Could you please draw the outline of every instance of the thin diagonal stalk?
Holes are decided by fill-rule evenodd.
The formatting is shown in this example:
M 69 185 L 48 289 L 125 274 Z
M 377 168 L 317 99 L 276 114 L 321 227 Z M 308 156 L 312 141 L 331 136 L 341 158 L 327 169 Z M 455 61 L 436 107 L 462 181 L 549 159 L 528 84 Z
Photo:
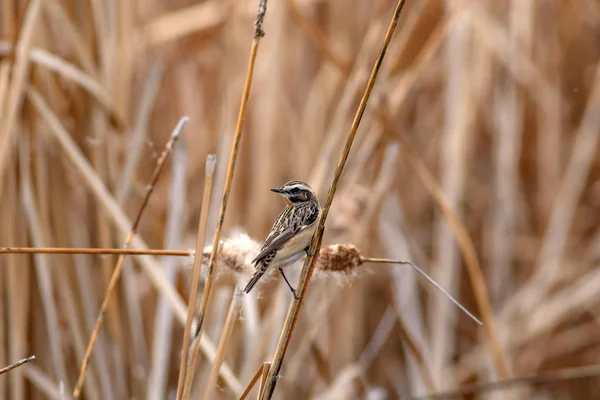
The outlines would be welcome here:
M 310 251 L 310 256 L 306 258 L 298 283 L 299 293 L 299 300 L 292 300 L 278 344 L 268 374 L 265 388 L 260 397 L 262 400 L 271 399 L 273 394 L 291 336 L 297 320 L 302 302 L 316 263 L 316 255 L 320 250 L 325 223 L 345 165 L 367 104 L 388 47 L 396 27 L 406 0 L 399 0 L 389 26 L 379 54 L 373 68 L 364 93 L 355 116 L 344 148 L 335 173 L 320 220 L 312 241 Z
M 229 161 L 227 173 L 220 207 L 218 220 L 214 237 L 212 249 L 208 264 L 208 272 L 202 297 L 200 309 L 197 318 L 197 325 L 195 337 L 200 338 L 202 333 L 205 318 L 212 289 L 213 279 L 217 269 L 215 264 L 216 256 L 219 247 L 219 243 L 226 210 L 231 188 L 241 138 L 243 123 L 246 111 L 253 76 L 256 57 L 260 40 L 264 35 L 262 28 L 263 21 L 266 13 L 267 0 L 259 0 L 254 32 L 254 37 L 251 48 L 247 72 L 233 142 L 231 155 Z M 180 378 L 177 393 L 177 400 L 182 400 L 182 381 Z M 194 358 L 199 348 L 199 340 L 196 340 L 198 344 L 193 346 L 192 351 L 191 358 Z M 186 374 L 193 374 L 195 366 L 191 363 Z M 184 346 L 184 352 L 188 350 Z M 191 379 L 186 376 L 186 380 Z
M 91 336 L 80 370 L 79 376 L 73 394 L 74 399 L 79 398 L 93 348 L 97 340 L 111 296 L 122 271 L 124 255 L 120 255 L 118 259 L 107 289 L 106 294 L 96 321 L 96 324 Z M 125 239 L 123 247 L 125 248 L 129 246 L 136 232 L 144 210 L 154 189 L 164 163 L 174 144 L 178 139 L 188 120 L 187 116 L 180 119 L 162 153 L 157 162 L 157 164 L 149 183 L 145 196 L 130 231 Z
M 32 361 L 36 359 L 35 355 L 26 358 L 18 361 L 5 367 L 0 369 L 0 375 L 1 375 L 28 362 Z
M 463 256 L 481 318 L 484 322 L 484 330 L 495 366 L 501 377 L 510 377 L 510 370 L 503 346 L 496 328 L 493 308 L 491 304 L 482 270 L 475 247 L 464 225 L 454 210 L 450 205 L 432 175 L 422 162 L 414 154 L 401 136 L 400 141 L 407 161 L 427 190 L 434 198 L 445 216 Z M 386 119 L 383 120 L 387 124 Z
M 200 217 L 199 219 L 196 246 L 196 254 L 199 255 L 194 258 L 194 262 L 191 282 L 189 303 L 187 313 L 181 356 L 178 387 L 178 393 L 180 386 L 184 384 L 186 377 L 190 340 L 193 318 L 196 307 L 196 301 L 202 261 L 202 252 L 206 238 L 208 216 L 210 208 L 214 178 L 216 159 L 216 155 L 209 155 L 206 160 L 205 175 L 203 194 Z
M 127 235 L 132 224 L 114 198 L 108 191 L 104 183 L 77 146 L 54 112 L 50 108 L 37 91 L 29 87 L 28 98 L 48 126 L 48 132 L 60 147 L 73 165 L 94 197 L 99 199 L 101 204 L 107 212 L 106 216 L 110 218 L 112 222 L 122 235 Z M 154 258 L 136 255 L 136 260 L 157 291 L 166 298 L 172 308 L 179 323 L 185 326 L 186 312 L 185 303 L 174 287 L 167 282 L 158 262 Z M 239 380 L 232 371 L 230 366 L 224 363 L 221 373 L 222 378 L 234 393 L 242 394 L 243 388 Z M 207 358 L 212 361 L 217 348 L 207 336 L 202 336 L 200 343 L 200 347 Z M 132 246 L 139 249 L 148 249 L 147 244 L 138 236 L 133 236 Z
M 66 248 L 44 247 L 0 247 L 0 254 L 79 254 L 102 255 L 142 255 L 165 256 L 179 256 L 184 257 L 193 256 L 196 252 L 189 250 L 152 249 L 109 248 Z
M 397 260 L 382 258 L 373 258 L 361 257 L 361 262 L 377 263 L 398 264 L 408 265 L 418 272 L 422 276 L 430 283 L 445 295 L 449 299 L 459 308 L 479 325 L 483 325 L 481 321 L 470 312 L 459 302 L 434 280 L 412 262 L 404 260 Z

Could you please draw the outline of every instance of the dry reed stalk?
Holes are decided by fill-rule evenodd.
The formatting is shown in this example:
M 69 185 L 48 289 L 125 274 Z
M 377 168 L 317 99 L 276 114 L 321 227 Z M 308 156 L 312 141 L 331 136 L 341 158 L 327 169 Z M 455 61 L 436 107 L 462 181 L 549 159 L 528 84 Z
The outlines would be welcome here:
M 27 289 L 30 283 L 29 274 L 29 268 L 22 268 L 18 255 L 8 255 L 5 292 L 7 297 L 8 314 L 7 323 L 10 328 L 7 336 L 10 344 L 8 354 L 9 359 L 20 359 L 26 351 L 26 333 L 29 319 L 26 312 L 29 308 L 30 300 Z M 22 234 L 22 229 L 25 225 L 19 216 L 22 215 L 20 204 L 17 200 L 18 193 L 16 179 L 16 174 L 8 174 L 6 188 L 7 192 L 3 194 L 4 212 L 8 212 L 3 219 L 6 224 L 6 237 L 13 242 L 25 241 Z M 25 383 L 23 369 L 19 369 L 10 374 L 10 399 L 23 400 L 25 396 Z
M 230 343 L 232 334 L 242 306 L 243 295 L 242 286 L 243 288 L 241 281 L 235 289 L 230 304 L 225 323 L 221 332 L 217 349 L 217 353 L 211 369 L 210 374 L 203 399 L 212 399 L 216 387 L 220 369 L 226 354 L 227 349 Z
M 219 1 L 210 1 L 196 4 L 195 4 L 163 14 L 146 24 L 137 35 L 138 39 L 142 45 L 138 48 L 142 50 L 146 47 L 153 47 L 163 45 L 173 41 L 181 40 L 190 35 L 208 31 L 217 27 L 225 23 L 232 10 L 229 4 L 224 4 Z M 248 17 L 255 14 L 256 9 L 252 6 L 250 2 L 238 5 L 242 7 L 241 14 Z M 298 5 L 303 6 L 317 5 L 325 0 L 301 0 Z M 232 9 L 237 12 L 236 8 Z
M 332 48 L 332 47 L 323 33 L 307 18 L 303 14 L 297 1 L 298 0 L 291 0 L 288 3 L 293 16 L 301 29 L 305 32 L 307 36 L 314 44 L 323 57 L 336 67 L 345 78 L 350 74 L 350 68 L 349 63 L 342 59 Z
M 66 399 L 61 396 L 60 386 L 40 368 L 32 364 L 28 364 L 30 365 L 25 365 L 22 369 L 26 378 L 32 383 L 33 387 L 48 398 L 54 400 L 61 400 Z
M 167 386 L 169 362 L 171 353 L 173 321 L 173 313 L 164 297 L 160 297 L 156 309 L 153 332 L 152 357 L 146 393 L 146 400 L 160 400 L 165 397 Z M 187 155 L 188 151 L 183 142 L 178 142 L 173 151 L 173 162 L 169 195 L 169 204 L 164 245 L 168 248 L 180 245 L 183 228 L 183 219 L 185 212 L 185 199 L 187 190 L 186 179 Z M 166 277 L 171 284 L 175 284 L 177 276 L 177 260 L 171 257 L 164 257 L 163 261 Z
M 58 119 L 40 95 L 31 88 L 28 93 L 29 99 L 48 125 L 51 133 L 82 177 L 87 186 L 104 207 L 114 224 L 123 235 L 127 235 L 132 224 L 110 194 L 103 183 L 83 155 Z M 185 324 L 186 312 L 185 304 L 173 286 L 167 283 L 159 264 L 151 257 L 138 255 L 137 260 L 156 290 L 166 298 L 173 309 L 177 320 L 183 325 Z M 243 387 L 228 365 L 224 362 L 221 372 L 221 376 L 234 393 L 239 393 L 243 392 Z M 199 343 L 201 349 L 209 360 L 215 359 L 216 347 L 208 337 L 202 336 Z M 138 236 L 134 236 L 132 240 L 132 246 L 141 249 L 148 249 L 146 243 Z M 25 298 L 19 302 L 25 304 Z
M 498 95 L 494 105 L 494 123 L 497 127 L 496 184 L 498 203 L 492 217 L 493 233 L 492 264 L 490 274 L 490 291 L 494 308 L 498 307 L 508 294 L 512 292 L 513 280 L 512 272 L 514 260 L 511 256 L 510 250 L 514 247 L 515 238 L 514 231 L 517 224 L 517 206 L 519 202 L 519 166 L 524 129 L 520 124 L 525 117 L 524 99 L 515 82 L 510 82 L 502 92 Z M 513 0 L 511 5 L 510 22 L 512 45 L 516 54 L 519 45 L 531 43 L 531 32 L 529 27 L 533 25 L 533 5 Z M 556 132 L 559 124 L 555 128 L 547 127 L 542 130 Z M 531 49 L 529 44 L 524 50 L 526 54 L 531 55 Z M 519 58 L 515 53 L 514 59 Z M 541 190 L 547 194 L 548 190 Z
M 106 92 L 111 100 L 112 109 L 119 109 L 115 95 L 115 82 L 117 78 L 127 66 L 115 70 L 114 65 L 118 64 L 117 51 L 117 37 L 116 30 L 117 24 L 114 4 L 102 5 L 100 0 L 93 0 L 90 5 L 91 17 L 95 33 L 100 36 L 90 38 L 90 48 L 94 48 L 97 55 L 98 73 L 98 82 L 106 88 Z M 103 185 L 109 190 L 114 187 L 116 176 L 110 154 L 115 152 L 109 148 L 110 125 L 107 116 L 100 104 L 91 104 L 89 119 L 90 136 L 95 144 L 90 150 L 89 155 L 90 162 Z M 112 299 L 107 305 L 108 309 L 108 319 L 107 324 L 110 340 L 116 343 L 115 347 L 122 350 L 113 352 L 115 371 L 113 376 L 117 382 L 117 392 L 124 396 L 126 389 L 123 367 L 126 358 L 134 352 L 134 346 L 125 346 L 124 323 L 133 321 L 125 321 L 122 316 L 123 312 L 118 306 L 121 300 L 121 294 L 119 290 L 111 295 Z M 107 210 L 102 206 L 102 199 L 94 198 L 95 225 L 97 230 L 97 247 L 109 247 L 114 243 L 123 241 L 121 237 L 112 230 Z M 103 283 L 109 288 L 116 271 L 120 269 L 119 277 L 123 270 L 125 284 L 129 281 L 130 269 L 122 266 L 124 259 L 121 255 L 116 261 L 120 267 L 115 268 L 115 259 L 111 257 L 104 257 L 100 261 Z M 130 297 L 126 296 L 124 301 L 128 310 L 132 308 Z M 125 237 L 131 232 L 129 225 Z
M 99 307 L 98 301 L 99 295 L 94 284 L 93 272 L 90 266 L 89 258 L 82 255 L 74 255 L 72 264 L 75 275 L 75 283 L 80 294 L 81 298 L 81 308 L 84 320 L 83 325 L 83 332 L 89 332 L 93 331 L 95 320 L 96 311 Z M 94 360 L 98 374 L 100 379 L 101 393 L 106 394 L 114 394 L 113 387 L 110 376 L 111 369 L 109 365 L 109 351 L 107 348 L 107 336 L 102 334 L 95 349 Z M 69 213 L 66 219 L 68 222 L 70 241 L 73 245 L 81 245 L 90 243 L 90 239 L 86 230 L 83 222 L 77 218 L 75 213 Z M 81 360 L 83 359 L 85 352 L 85 342 L 83 342 Z M 87 294 L 82 297 L 81 294 Z
M 365 60 L 356 64 L 348 80 L 343 88 L 343 91 L 331 118 L 331 122 L 326 132 L 326 137 L 324 143 L 320 145 L 320 150 L 318 158 L 319 162 L 312 169 L 310 175 L 309 182 L 318 196 L 322 193 L 322 189 L 328 175 L 328 171 L 332 169 L 334 159 L 333 154 L 338 145 L 341 145 L 345 133 L 347 116 L 350 112 L 355 103 L 355 97 L 368 78 L 365 69 L 372 48 L 375 44 L 381 30 L 382 26 L 378 23 L 372 26 L 366 34 L 357 57 L 358 60 Z
M 44 49 L 32 46 L 28 54 L 30 63 L 43 67 L 49 71 L 55 72 L 67 80 L 77 84 L 95 98 L 98 102 L 110 115 L 118 126 L 124 125 L 122 118 L 114 108 L 109 95 L 106 90 L 95 77 L 84 72 L 76 66 L 62 58 Z M 0 55 L 8 55 L 12 50 L 12 46 L 8 43 L 4 42 L 0 42 Z
M 132 346 L 125 346 L 125 340 L 123 310 L 118 306 L 121 302 L 122 291 L 115 291 L 107 305 L 107 326 L 109 340 L 115 343 L 115 349 L 121 349 L 121 351 L 115 350 L 109 353 L 113 362 L 113 377 L 116 381 L 116 392 L 123 396 L 126 391 L 123 366 L 127 357 L 131 354 Z M 109 128 L 105 113 L 99 105 L 93 104 L 90 115 L 90 136 L 95 144 L 89 153 L 89 160 L 96 174 L 105 187 L 109 190 L 113 187 L 114 181 L 109 169 L 110 162 L 108 158 L 109 148 L 108 132 Z M 107 211 L 102 206 L 101 199 L 93 198 L 95 224 L 97 232 L 96 244 L 100 247 L 108 247 L 123 240 L 112 229 Z M 105 256 L 100 261 L 100 266 L 103 286 L 108 287 L 114 274 L 115 257 Z M 110 80 L 107 76 L 107 64 L 100 67 L 100 82 L 110 88 Z M 103 47 L 98 55 L 102 58 L 105 50 Z M 125 275 L 128 275 L 129 268 L 125 268 Z M 130 226 L 126 229 L 129 234 Z M 110 89 L 106 91 L 110 96 Z M 126 301 L 128 307 L 130 302 Z
M 457 21 L 449 30 L 442 53 L 444 68 L 447 72 L 447 77 L 444 81 L 443 94 L 443 116 L 444 122 L 440 139 L 440 178 L 439 183 L 449 206 L 460 216 L 463 206 L 466 189 L 467 170 L 472 159 L 470 149 L 473 136 L 471 118 L 475 96 L 471 79 L 474 71 L 471 53 L 468 44 L 473 33 L 469 21 L 472 17 L 470 13 L 462 13 L 457 17 Z M 449 383 L 447 378 L 443 373 L 443 368 L 451 358 L 456 339 L 456 330 L 449 329 L 456 320 L 456 310 L 450 307 L 448 303 L 438 297 L 429 302 L 429 324 L 431 328 L 430 342 L 433 373 L 439 386 L 446 387 Z M 454 294 L 458 291 L 462 273 L 458 249 L 453 238 L 452 230 L 443 213 L 438 212 L 436 216 L 434 236 L 434 267 L 431 272 L 436 280 Z M 457 6 L 454 1 L 446 1 L 446 6 L 450 11 Z
M 579 126 L 576 133 L 575 143 L 552 209 L 547 229 L 544 234 L 539 254 L 538 265 L 533 275 L 528 282 L 505 306 L 507 310 L 517 309 L 526 310 L 532 310 L 556 280 L 561 266 L 561 256 L 565 251 L 574 219 L 574 214 L 579 203 L 596 156 L 598 143 L 600 139 L 598 132 L 600 121 L 596 112 L 600 106 L 600 67 L 596 67 L 593 85 Z
M 555 252 L 561 252 L 566 244 L 566 238 L 568 227 L 572 222 L 572 213 L 583 186 L 584 177 L 588 172 L 590 158 L 595 150 L 598 135 L 591 135 L 597 125 L 596 116 L 588 112 L 596 108 L 600 97 L 598 93 L 600 70 L 597 69 L 593 88 L 590 92 L 587 106 L 578 133 L 578 139 L 575 143 L 563 187 L 555 204 L 549 227 L 546 232 L 541 253 L 540 265 L 534 274 L 525 285 L 521 286 L 517 292 L 503 308 L 500 314 L 503 321 L 508 321 L 509 317 L 519 310 L 525 314 L 530 315 L 528 330 L 512 337 L 510 342 L 522 343 L 543 332 L 551 329 L 568 318 L 573 318 L 572 312 L 579 309 L 582 304 L 589 304 L 595 296 L 596 291 L 591 288 L 596 284 L 598 277 L 593 275 L 583 277 L 577 284 L 573 284 L 557 294 L 549 301 L 545 301 L 542 309 L 531 315 L 531 310 L 557 278 L 558 258 Z
M 264 35 L 262 28 L 263 21 L 266 13 L 267 0 L 259 0 L 257 13 L 255 22 L 254 37 L 250 53 L 246 79 L 244 85 L 238 117 L 227 172 L 223 195 L 220 206 L 218 219 L 215 234 L 213 240 L 213 246 L 208 266 L 208 271 L 201 302 L 200 309 L 197 316 L 197 324 L 196 331 L 194 336 L 200 338 L 201 336 L 205 318 L 208 308 L 212 286 L 216 269 L 215 262 L 223 224 L 228 201 L 231 190 L 232 183 L 241 137 L 243 124 L 250 92 L 256 57 L 260 40 Z M 177 400 L 181 400 L 183 395 L 182 391 L 183 387 L 182 373 L 180 370 L 180 376 L 177 393 Z M 186 381 L 190 379 L 190 387 L 195 366 L 192 364 L 184 376 Z M 198 346 L 194 346 L 192 350 L 192 359 L 197 354 Z M 187 351 L 186 343 L 184 342 L 183 352 Z M 186 330 L 185 334 L 189 334 Z M 188 374 L 192 375 L 188 378 Z
M 0 247 L 0 254 L 70 254 L 75 255 L 79 254 L 96 255 L 141 255 L 164 256 L 168 256 L 189 257 L 195 255 L 194 251 L 190 250 L 146 249 L 133 249 L 129 248 L 125 249 L 121 248 L 67 248 L 45 247 Z
M 12 68 L 11 75 L 11 82 L 5 110 L 0 110 L 2 113 L 2 120 L 0 123 L 0 193 L 2 193 L 5 169 L 8 164 L 16 133 L 16 126 L 18 113 L 23 103 L 24 95 L 26 88 L 26 81 L 29 76 L 30 66 L 29 53 L 40 16 L 42 4 L 42 0 L 32 0 L 28 5 L 23 22 L 15 50 L 15 62 Z
M 435 380 L 428 361 L 425 356 L 418 342 L 406 325 L 399 310 L 395 309 L 396 312 L 397 324 L 401 332 L 402 336 L 408 347 L 411 351 L 417 362 L 421 371 L 421 374 L 425 383 L 429 389 L 436 388 Z M 396 304 L 392 303 L 394 308 L 396 308 Z M 433 390 L 435 393 L 436 389 Z
M 488 49 L 498 57 L 511 73 L 514 80 L 524 85 L 541 111 L 547 116 L 556 111 L 556 100 L 560 103 L 560 108 L 566 103 L 559 87 L 550 84 L 534 62 L 521 50 L 521 46 L 513 46 L 510 36 L 502 25 L 491 16 L 489 12 L 473 2 L 466 2 L 469 8 L 469 12 L 473 13 L 473 18 L 470 18 L 470 22 L 475 31 L 474 37 L 484 48 Z
M 49 18 L 55 22 L 48 28 L 51 29 L 59 26 L 61 31 L 68 40 L 65 40 L 72 48 L 76 61 L 81 65 L 83 70 L 92 77 L 98 78 L 98 71 L 91 51 L 88 47 L 82 32 L 80 32 L 69 14 L 69 10 L 66 9 L 66 5 L 55 1 L 51 1 L 44 4 L 45 10 L 48 14 Z M 60 33 L 54 32 L 58 36 Z
M 0 116 L 2 115 L 5 107 L 8 96 L 8 91 L 10 80 L 10 73 L 11 67 L 10 63 L 6 60 L 0 62 Z
M 53 268 L 53 278 L 60 290 L 56 290 L 58 303 L 60 307 L 58 311 L 68 328 L 64 334 L 72 345 L 74 356 L 74 362 L 78 365 L 84 358 L 87 342 L 87 336 L 93 326 L 88 327 L 85 322 L 81 322 L 80 315 L 79 302 L 73 301 L 79 293 L 86 293 L 86 297 L 95 295 L 96 291 L 84 292 L 77 279 L 71 279 L 72 273 L 77 271 L 73 268 L 76 264 L 81 276 L 81 270 L 90 267 L 86 262 L 78 266 L 72 257 L 48 258 L 49 263 L 59 268 Z M 71 241 L 69 230 L 72 226 L 73 216 L 70 209 L 65 206 L 64 193 L 69 193 L 68 185 L 63 174 L 56 173 L 52 182 L 52 190 L 47 190 L 37 178 L 37 203 L 46 202 L 52 209 L 44 210 L 40 206 L 40 224 L 45 229 L 46 235 L 52 243 L 67 243 Z M 99 400 L 98 394 L 102 393 L 106 396 L 115 396 L 111 390 L 99 387 L 97 376 L 102 376 L 106 369 L 100 364 L 106 361 L 104 357 L 98 355 L 106 350 L 105 342 L 100 342 L 96 348 L 94 356 L 97 375 L 92 370 L 85 382 L 84 389 L 90 400 Z M 36 164 L 41 164 L 36 175 L 50 183 L 50 179 L 40 171 L 50 163 L 49 154 L 41 149 L 36 152 L 39 156 L 35 158 Z M 62 223 L 54 227 L 54 232 L 51 231 L 52 227 L 51 217 L 68 223 Z M 91 314 L 95 314 L 97 307 L 91 307 Z M 69 390 L 63 381 L 62 389 Z M 39 139 L 35 141 L 41 146 L 43 142 Z M 68 354 L 69 349 L 65 348 L 64 352 Z M 62 258 L 65 262 L 60 262 Z
M 138 114 L 132 131 L 128 140 L 129 141 L 127 155 L 124 166 L 119 178 L 115 192 L 115 196 L 119 205 L 124 205 L 130 194 L 133 184 L 136 170 L 137 170 L 144 146 L 144 142 L 147 137 L 148 124 L 152 109 L 159 90 L 163 73 L 163 69 L 161 65 L 154 65 L 149 71 L 145 80 L 141 95 L 141 103 L 138 109 Z
M 320 249 L 325 222 L 350 151 L 364 112 L 386 52 L 398 22 L 402 10 L 406 0 L 399 0 L 392 18 L 378 57 L 372 71 L 364 93 L 355 116 L 343 151 L 334 175 L 333 181 L 330 187 L 326 202 L 310 247 L 310 256 L 306 258 L 297 286 L 299 290 L 299 300 L 292 300 L 281 334 L 267 377 L 267 382 L 260 398 L 266 400 L 272 397 L 283 362 L 284 357 L 292 334 L 307 287 L 315 267 L 316 254 Z
M 240 372 L 239 371 L 240 379 L 246 380 L 250 378 L 253 371 L 250 365 L 250 360 L 259 360 L 254 351 L 255 347 L 251 345 L 258 342 L 258 337 L 260 330 L 260 314 L 258 299 L 254 296 L 244 296 L 243 303 L 244 317 L 241 321 L 243 325 L 243 332 L 244 350 L 241 356 L 243 360 L 245 360 Z
M 53 278 L 48 260 L 43 255 L 35 255 L 34 262 L 44 319 L 46 324 L 48 345 L 56 378 L 63 382 L 67 383 L 67 372 L 65 356 L 62 346 L 63 340 L 63 335 L 58 323 L 58 310 L 55 297 L 53 295 Z M 29 147 L 29 137 L 25 136 L 24 140 L 20 140 L 19 163 L 21 198 L 23 210 L 27 223 L 27 230 L 34 245 L 42 246 L 46 240 L 46 235 L 42 228 L 39 209 L 35 202 L 29 162 L 31 154 Z
M 77 399 L 80 395 L 90 357 L 99 333 L 110 298 L 115 287 L 122 270 L 124 255 L 120 255 L 118 259 L 99 313 L 94 330 L 92 333 L 80 371 L 76 386 L 73 392 L 73 397 Z M 157 161 L 156 167 L 151 178 L 144 198 L 130 231 L 125 240 L 123 247 L 128 247 L 134 236 L 135 235 L 145 208 L 153 191 L 167 156 L 170 154 L 173 145 L 178 139 L 189 118 L 183 116 L 180 120 L 174 130 L 161 155 Z
M 504 380 L 473 384 L 444 392 L 436 393 L 432 393 L 424 396 L 412 397 L 413 400 L 437 400 L 463 398 L 472 394 L 482 394 L 488 392 L 505 390 L 514 386 L 527 385 L 544 385 L 555 384 L 561 382 L 597 377 L 600 375 L 600 363 L 590 365 L 566 368 L 558 370 L 541 373 L 536 375 L 524 376 L 520 376 Z
M 509 376 L 509 368 L 494 320 L 494 313 L 489 298 L 485 281 L 477 255 L 475 247 L 466 228 L 447 201 L 444 194 L 425 165 L 410 149 L 404 140 L 399 135 L 402 148 L 411 168 L 416 174 L 429 193 L 433 196 L 448 222 L 463 255 L 477 304 L 480 311 L 485 333 L 488 339 L 488 344 L 497 369 L 501 376 Z M 393 132 L 386 115 L 382 114 L 382 120 L 387 129 Z
M 180 385 L 182 391 L 187 378 L 188 368 L 188 362 L 190 342 L 190 336 L 192 332 L 192 327 L 193 319 L 196 308 L 196 301 L 202 262 L 202 251 L 206 237 L 207 224 L 214 179 L 214 175 L 216 164 L 216 156 L 212 155 L 208 155 L 206 159 L 204 187 L 201 209 L 198 225 L 196 244 L 196 250 L 190 287 L 190 294 L 181 352 L 181 356 L 178 383 L 178 394 Z
M 28 362 L 32 361 L 36 359 L 36 355 L 34 355 L 18 361 L 0 369 L 0 375 L 1 375 L 12 370 L 13 369 L 18 367 Z
M 303 336 L 294 353 L 288 362 L 286 371 L 286 375 L 289 380 L 293 382 L 297 380 L 300 373 L 305 369 L 305 361 L 304 356 L 309 353 L 313 342 L 317 339 L 317 335 L 321 333 L 321 328 L 329 323 L 333 319 L 335 311 L 335 300 L 340 298 L 340 293 L 344 290 L 336 286 L 333 286 L 327 297 L 320 301 L 311 312 L 307 330 Z

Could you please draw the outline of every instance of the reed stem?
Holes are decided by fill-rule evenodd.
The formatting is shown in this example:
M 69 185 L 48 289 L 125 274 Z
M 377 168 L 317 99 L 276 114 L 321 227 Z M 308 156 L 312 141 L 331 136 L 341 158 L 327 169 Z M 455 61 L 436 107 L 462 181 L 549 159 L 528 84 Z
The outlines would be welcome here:
M 268 374 L 265 388 L 260 397 L 261 400 L 271 399 L 276 385 L 286 351 L 299 314 L 302 302 L 316 263 L 315 255 L 319 253 L 326 220 L 343 171 L 368 101 L 390 42 L 396 27 L 406 0 L 399 0 L 389 26 L 379 54 L 373 68 L 364 93 L 355 116 L 344 148 L 336 170 L 318 226 L 312 240 L 310 251 L 310 256 L 306 258 L 298 283 L 299 300 L 292 300 Z

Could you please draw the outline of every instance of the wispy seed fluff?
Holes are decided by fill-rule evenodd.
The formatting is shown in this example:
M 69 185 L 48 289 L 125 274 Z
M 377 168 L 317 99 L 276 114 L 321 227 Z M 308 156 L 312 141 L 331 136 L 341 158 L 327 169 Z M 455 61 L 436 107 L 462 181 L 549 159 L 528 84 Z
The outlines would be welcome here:
M 260 244 L 248 236 L 244 231 L 238 230 L 228 238 L 220 242 L 220 247 L 217 253 L 217 261 L 219 264 L 219 270 L 224 272 L 229 271 L 244 275 L 250 275 L 254 273 L 254 268 L 251 262 L 260 250 Z M 209 261 L 212 249 L 212 245 L 208 245 L 203 250 L 202 269 L 205 271 Z
M 251 238 L 243 231 L 237 231 L 236 233 L 221 242 L 220 248 L 217 254 L 217 261 L 219 264 L 219 270 L 223 272 L 232 272 L 249 276 L 254 273 L 254 266 L 250 263 L 260 251 L 260 244 Z M 345 273 L 350 274 L 355 272 L 356 268 L 363 264 L 359 249 L 355 246 L 351 244 L 335 244 L 321 248 L 316 263 L 316 271 L 330 273 Z M 208 264 L 213 245 L 208 245 L 203 250 L 202 270 L 205 271 Z

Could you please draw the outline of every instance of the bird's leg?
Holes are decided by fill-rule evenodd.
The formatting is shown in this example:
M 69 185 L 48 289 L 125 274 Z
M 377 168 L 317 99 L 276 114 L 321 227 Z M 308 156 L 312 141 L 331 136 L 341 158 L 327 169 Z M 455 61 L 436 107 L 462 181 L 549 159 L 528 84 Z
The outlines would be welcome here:
M 291 285 L 285 275 L 282 268 L 278 268 L 279 271 L 286 283 L 290 289 L 293 295 L 296 300 L 299 300 L 300 298 L 297 294 L 295 290 Z
M 310 246 L 307 246 L 304 250 L 306 254 L 307 257 L 311 257 L 312 255 L 312 254 L 310 250 Z

